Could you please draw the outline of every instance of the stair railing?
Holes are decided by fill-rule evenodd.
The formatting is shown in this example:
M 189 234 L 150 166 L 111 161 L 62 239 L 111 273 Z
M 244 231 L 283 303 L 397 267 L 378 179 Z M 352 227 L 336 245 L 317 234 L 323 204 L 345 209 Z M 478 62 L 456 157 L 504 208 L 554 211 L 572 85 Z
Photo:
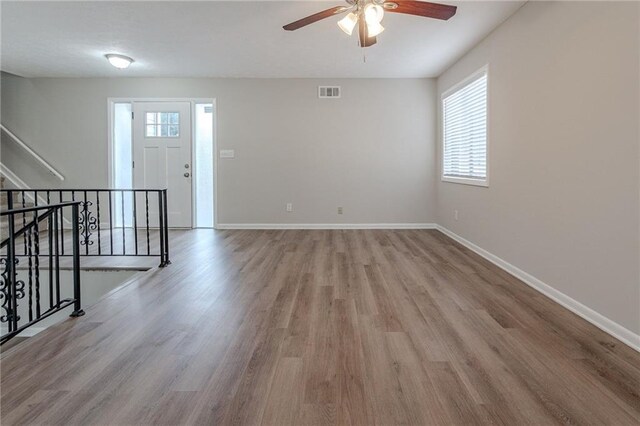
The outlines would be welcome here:
M 48 170 L 48 172 L 63 182 L 65 180 L 64 176 L 59 172 L 42 157 L 37 153 L 28 145 L 12 132 L 2 124 L 0 124 L 0 130 L 4 131 L 8 136 L 24 150 L 28 153 L 39 163 Z
M 0 345 L 5 343 L 29 327 L 73 305 L 72 317 L 82 316 L 80 272 L 80 201 L 16 209 L 0 212 L 0 217 L 7 218 L 7 230 L 3 230 L 0 245 L 0 324 L 2 331 L 0 338 Z M 67 209 L 71 223 L 72 245 L 72 274 L 71 283 L 61 280 L 60 271 L 61 242 L 63 238 L 59 224 Z M 22 257 L 17 254 L 20 239 L 25 241 L 26 256 Z M 73 293 L 68 297 L 62 296 L 67 292 Z M 46 258 L 46 269 L 42 263 Z M 43 277 L 40 269 L 45 269 Z
M 6 193 L 9 209 L 16 207 L 26 208 L 30 204 L 79 202 L 78 218 L 79 222 L 79 231 L 80 256 L 95 257 L 99 256 L 148 257 L 160 257 L 160 268 L 170 264 L 169 253 L 167 193 L 166 189 L 26 189 L 3 189 L 0 193 Z M 62 240 L 61 256 L 69 256 L 68 249 L 69 244 L 68 237 L 69 219 L 68 215 L 61 215 L 57 218 Z M 22 239 L 22 247 L 18 249 L 20 256 L 27 256 L 27 242 Z M 26 217 L 22 216 L 22 222 L 26 225 Z

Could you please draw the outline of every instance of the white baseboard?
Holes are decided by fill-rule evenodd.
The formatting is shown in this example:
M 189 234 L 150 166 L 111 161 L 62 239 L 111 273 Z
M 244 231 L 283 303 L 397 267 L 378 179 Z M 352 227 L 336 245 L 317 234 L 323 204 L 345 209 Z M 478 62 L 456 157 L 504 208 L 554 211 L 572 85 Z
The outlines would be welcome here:
M 289 229 L 304 230 L 335 230 L 358 229 L 437 229 L 437 225 L 433 223 L 374 223 L 344 224 L 339 223 L 331 224 L 285 224 L 263 223 L 259 224 L 237 223 L 231 224 L 217 224 L 216 229 L 227 230 L 285 230 Z
M 522 270 L 471 242 L 447 229 L 437 224 L 437 229 L 444 234 L 478 254 L 484 258 L 507 272 L 541 293 L 594 325 L 639 352 L 640 352 L 640 336 L 608 318 L 559 291 L 528 273 Z

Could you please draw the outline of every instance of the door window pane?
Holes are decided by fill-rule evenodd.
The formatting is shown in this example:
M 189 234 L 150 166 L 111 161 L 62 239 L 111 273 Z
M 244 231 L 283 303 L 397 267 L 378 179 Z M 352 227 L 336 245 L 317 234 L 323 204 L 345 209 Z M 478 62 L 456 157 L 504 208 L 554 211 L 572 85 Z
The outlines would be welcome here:
M 147 112 L 145 115 L 145 137 L 179 137 L 180 133 L 180 118 L 178 112 Z

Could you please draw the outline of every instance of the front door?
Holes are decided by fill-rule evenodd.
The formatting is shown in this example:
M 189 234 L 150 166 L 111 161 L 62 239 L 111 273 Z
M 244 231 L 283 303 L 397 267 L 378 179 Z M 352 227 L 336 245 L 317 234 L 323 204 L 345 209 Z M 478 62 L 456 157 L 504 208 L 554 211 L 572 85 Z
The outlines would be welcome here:
M 152 189 L 167 189 L 168 205 L 168 226 L 176 228 L 192 228 L 192 218 L 191 119 L 191 102 L 133 102 L 133 179 L 135 188 Z M 157 205 L 153 202 L 150 206 L 151 217 L 156 217 Z

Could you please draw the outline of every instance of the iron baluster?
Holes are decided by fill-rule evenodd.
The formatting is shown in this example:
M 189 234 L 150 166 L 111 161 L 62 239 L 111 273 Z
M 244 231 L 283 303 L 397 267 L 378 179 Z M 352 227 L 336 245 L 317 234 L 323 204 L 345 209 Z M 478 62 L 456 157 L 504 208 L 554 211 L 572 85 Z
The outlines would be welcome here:
M 133 228 L 134 236 L 135 252 L 136 257 L 138 254 L 138 243 L 137 222 L 137 212 L 136 199 L 137 199 L 136 195 L 137 195 L 135 191 L 131 192 L 133 199 L 133 223 L 134 221 Z
M 110 190 L 108 191 L 109 211 L 109 224 L 110 246 L 110 255 L 114 256 L 113 255 L 114 253 L 113 238 L 113 215 L 114 213 L 112 203 L 112 191 Z
M 168 202 L 167 191 L 165 188 L 162 192 L 164 203 L 164 209 L 161 215 L 164 219 L 164 224 L 165 230 L 164 235 L 165 241 L 164 245 L 165 253 L 165 266 L 171 264 L 169 252 L 168 229 Z
M 101 255 L 102 252 L 101 247 L 101 228 L 100 207 L 100 191 L 96 191 L 96 198 L 97 220 L 97 229 L 98 251 L 98 255 Z
M 85 254 L 89 254 L 89 244 L 90 246 L 89 240 L 90 236 L 88 219 L 89 215 L 89 205 L 87 199 L 87 191 L 84 191 L 84 201 L 82 213 L 84 226 L 83 233 L 83 240 L 81 240 L 81 245 L 84 241 L 85 250 Z M 74 251 L 74 257 L 75 255 L 75 250 Z M 75 241 L 75 236 L 74 239 Z M 74 247 L 75 248 L 75 244 Z
M 160 252 L 161 260 L 160 267 L 164 267 L 166 260 L 165 255 L 164 240 L 165 242 L 164 235 L 165 230 L 164 225 L 164 221 L 162 212 L 164 211 L 163 206 L 163 199 L 162 195 L 158 192 L 158 200 L 159 222 L 159 226 L 160 248 Z
M 28 245 L 27 244 L 28 250 L 27 254 L 28 266 L 28 313 L 29 321 L 33 321 L 33 263 L 32 240 L 32 232 L 30 229 L 26 234 Z M 34 215 L 37 219 L 37 212 L 34 212 Z
M 61 224 L 60 222 L 61 235 L 61 239 L 62 243 L 61 250 L 63 255 L 65 254 L 64 235 L 64 226 L 63 219 L 64 221 L 64 216 L 62 213 L 60 216 Z M 62 191 L 59 191 L 59 203 L 63 203 L 63 198 Z
M 35 289 L 36 305 L 35 303 L 36 311 L 36 317 L 41 317 L 40 298 L 40 237 L 39 222 L 38 217 L 36 211 L 33 231 L 34 233 L 34 247 L 35 255 L 34 259 L 35 265 Z
M 26 207 L 25 194 L 25 190 L 21 191 L 21 201 L 22 207 L 23 209 Z M 24 255 L 28 254 L 27 253 L 27 244 L 26 237 L 27 236 L 23 237 L 24 247 Z M 22 212 L 22 226 L 25 227 L 26 225 L 26 213 Z
M 125 234 L 125 227 L 126 223 L 125 220 L 125 216 L 124 199 L 125 201 L 124 195 L 124 191 L 120 191 L 121 197 L 121 203 L 122 223 L 122 239 L 123 255 L 126 255 Z
M 54 277 L 53 272 L 53 256 L 54 252 L 53 247 L 53 232 L 55 232 L 55 227 L 57 224 L 57 220 L 54 220 L 54 216 L 50 215 L 48 218 L 48 270 L 49 298 L 49 309 L 52 309 L 54 305 L 53 298 L 53 281 Z
M 56 292 L 55 301 L 56 301 L 55 306 L 58 307 L 60 306 L 60 271 L 59 262 L 60 254 L 59 250 L 58 223 L 58 215 L 63 216 L 62 212 L 59 213 L 57 209 L 55 212 L 56 218 L 55 223 L 56 221 L 54 236 L 54 256 L 55 268 L 54 266 L 55 294 Z
M 146 219 L 146 228 L 147 248 L 147 255 L 151 255 L 150 248 L 150 242 L 149 221 L 149 192 L 145 190 L 145 203 L 146 209 L 145 207 Z
M 9 291 L 9 301 L 8 322 L 10 332 L 18 329 L 18 322 L 20 318 L 18 314 L 18 299 L 24 298 L 24 282 L 17 280 L 17 265 L 19 261 L 16 257 L 15 250 L 15 221 L 13 217 L 11 217 L 8 223 L 9 239 L 7 266 L 8 270 L 7 272 Z
M 80 270 L 80 256 L 79 233 L 78 205 L 74 204 L 72 207 L 72 215 L 73 219 L 72 223 L 73 245 L 73 281 L 74 303 L 74 310 L 71 316 L 74 317 L 78 317 L 84 315 L 84 312 L 81 308 Z

